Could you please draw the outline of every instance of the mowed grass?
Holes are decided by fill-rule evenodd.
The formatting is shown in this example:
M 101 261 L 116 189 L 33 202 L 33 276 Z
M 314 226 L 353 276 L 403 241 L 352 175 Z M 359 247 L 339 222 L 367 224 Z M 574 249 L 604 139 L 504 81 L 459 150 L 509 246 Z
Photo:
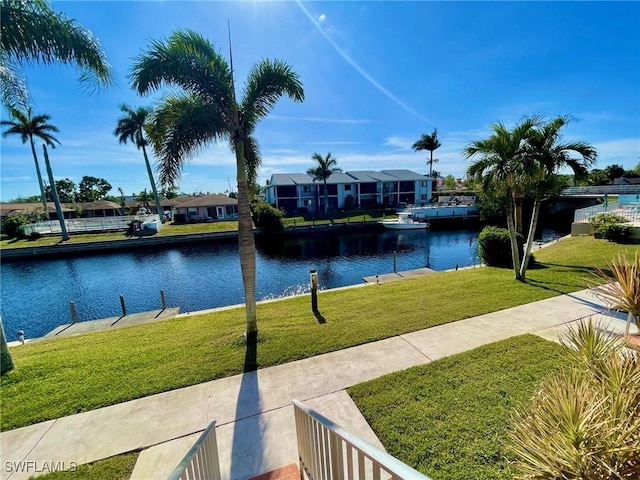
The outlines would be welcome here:
M 516 282 L 509 269 L 483 268 L 438 273 L 419 278 L 362 287 L 321 292 L 318 297 L 319 317 L 312 314 L 309 295 L 258 304 L 257 312 L 260 331 L 256 367 L 261 368 L 312 356 L 527 303 L 585 288 L 595 266 L 603 267 L 620 252 L 632 253 L 637 247 L 619 245 L 587 237 L 563 240 L 535 253 L 542 266 L 529 272 L 529 283 Z M 124 327 L 78 336 L 38 341 L 10 349 L 17 368 L 0 379 L 1 428 L 5 430 L 240 373 L 244 370 L 245 345 L 243 339 L 245 313 L 243 307 L 136 326 Z
M 237 231 L 237 221 L 221 221 L 219 222 L 184 224 L 165 223 L 158 233 L 153 237 L 165 237 L 181 235 Z M 117 232 L 105 233 L 70 234 L 70 239 L 64 244 L 77 244 L 108 241 L 125 242 L 139 238 L 126 232 L 121 231 Z M 61 235 L 51 235 L 42 237 L 34 240 L 24 239 L 11 239 L 4 235 L 0 241 L 0 248 L 16 248 L 46 246 L 51 246 L 60 243 L 61 239 Z
M 510 416 L 515 409 L 527 403 L 544 377 L 569 364 L 563 355 L 564 347 L 532 335 L 524 335 L 495 343 L 436 361 L 430 364 L 391 374 L 350 388 L 348 392 L 388 452 L 431 478 L 439 480 L 505 480 L 514 478 L 515 472 L 509 463 L 507 430 Z
M 130 478 L 139 454 L 138 452 L 133 452 L 112 457 L 87 464 L 79 465 L 73 470 L 63 471 L 58 471 L 36 477 L 39 480 L 127 480 Z

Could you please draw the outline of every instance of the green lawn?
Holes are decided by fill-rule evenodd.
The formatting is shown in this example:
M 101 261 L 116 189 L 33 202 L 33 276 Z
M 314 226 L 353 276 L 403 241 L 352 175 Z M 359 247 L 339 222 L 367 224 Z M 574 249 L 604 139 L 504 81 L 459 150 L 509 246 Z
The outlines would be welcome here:
M 154 236 L 163 237 L 179 235 L 209 233 L 229 231 L 237 231 L 237 221 L 220 221 L 220 222 L 185 224 L 165 223 L 158 233 Z M 120 241 L 124 242 L 138 237 L 121 232 L 103 233 L 79 234 L 71 234 L 70 239 L 66 244 L 75 244 L 108 241 Z M 47 246 L 54 245 L 60 242 L 61 238 L 59 234 L 54 236 L 48 236 L 33 240 L 24 239 L 22 240 L 11 239 L 4 235 L 0 240 L 0 248 L 13 248 Z
M 482 268 L 434 274 L 419 278 L 357 288 L 321 292 L 318 299 L 320 313 L 317 319 L 311 311 L 309 296 L 295 297 L 258 305 L 257 311 L 260 330 L 256 367 L 261 368 L 373 341 L 538 300 L 584 288 L 594 266 L 603 266 L 620 251 L 634 252 L 637 246 L 622 246 L 585 236 L 561 241 L 535 253 L 542 265 L 529 273 L 529 283 L 516 282 L 510 269 Z M 11 349 L 16 369 L 0 379 L 1 428 L 5 430 L 133 399 L 242 372 L 244 368 L 244 308 L 238 308 L 212 313 L 70 337 L 39 341 Z
M 87 464 L 79 465 L 74 470 L 54 472 L 40 476 L 34 477 L 40 480 L 127 480 L 131 477 L 139 452 L 133 452 L 112 457 Z
M 564 347 L 532 335 L 524 335 L 491 344 L 428 364 L 385 376 L 353 387 L 348 390 L 360 410 L 389 453 L 433 479 L 442 480 L 511 480 L 515 474 L 509 463 L 509 457 L 505 447 L 508 443 L 507 430 L 510 416 L 514 409 L 526 403 L 545 376 L 557 371 L 569 361 L 562 355 Z

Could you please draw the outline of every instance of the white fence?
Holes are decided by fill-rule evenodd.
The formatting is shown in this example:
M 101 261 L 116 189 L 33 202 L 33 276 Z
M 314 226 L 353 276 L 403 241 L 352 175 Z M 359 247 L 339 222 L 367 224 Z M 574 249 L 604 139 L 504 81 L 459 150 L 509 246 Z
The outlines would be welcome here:
M 636 185 L 602 185 L 600 186 L 568 187 L 560 192 L 562 196 L 598 195 L 602 196 L 605 194 L 636 194 L 640 190 L 640 186 Z
M 67 219 L 64 220 L 68 233 L 82 233 L 89 232 L 110 231 L 127 230 L 132 221 L 136 220 L 143 222 L 161 218 L 157 215 L 133 215 L 131 216 L 103 217 L 91 218 Z M 59 220 L 49 220 L 51 221 L 37 222 L 19 227 L 27 237 L 34 232 L 42 235 L 53 234 L 61 234 L 61 228 Z
M 215 422 L 211 422 L 167 480 L 221 480 L 218 453 L 217 441 L 215 429 Z
M 410 479 L 421 480 L 429 480 L 429 478 L 385 452 L 369 444 L 298 401 L 293 399 L 300 466 L 305 478 L 312 480 L 363 480 L 369 478 L 376 480 L 383 478 L 390 478 L 396 480 Z
M 613 214 L 621 217 L 630 222 L 640 222 L 640 206 L 623 206 L 616 202 L 614 202 L 605 207 L 602 205 L 598 205 L 581 209 L 575 211 L 574 216 L 574 223 L 589 223 L 589 220 L 601 214 Z

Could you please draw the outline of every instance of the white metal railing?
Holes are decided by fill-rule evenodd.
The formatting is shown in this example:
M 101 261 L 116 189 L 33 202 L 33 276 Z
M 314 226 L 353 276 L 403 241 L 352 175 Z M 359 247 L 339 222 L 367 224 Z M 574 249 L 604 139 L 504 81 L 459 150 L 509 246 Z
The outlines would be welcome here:
M 600 214 L 611 214 L 619 216 L 630 222 L 640 222 L 640 206 L 621 206 L 619 203 L 615 202 L 608 205 L 606 208 L 602 205 L 598 205 L 576 210 L 574 214 L 574 223 L 589 223 L 590 220 Z
M 167 480 L 221 480 L 218 454 L 215 421 L 210 423 Z
M 155 219 L 159 220 L 159 215 L 137 215 L 106 217 L 101 217 L 70 219 L 65 219 L 65 225 L 69 233 L 125 230 L 129 228 L 130 223 L 134 220 L 138 220 L 142 222 Z M 48 221 L 38 222 L 21 226 L 20 228 L 27 237 L 32 233 L 47 234 L 61 234 L 61 228 L 60 223 L 57 219 Z
M 602 185 L 600 186 L 567 187 L 561 191 L 561 195 L 565 196 L 578 195 L 593 195 L 616 194 L 636 194 L 640 189 L 639 185 Z
M 377 480 L 387 477 L 396 480 L 410 479 L 421 480 L 429 480 L 429 478 L 385 452 L 371 445 L 359 437 L 347 431 L 297 400 L 293 399 L 300 467 L 303 478 L 311 480 L 346 480 L 371 478 Z

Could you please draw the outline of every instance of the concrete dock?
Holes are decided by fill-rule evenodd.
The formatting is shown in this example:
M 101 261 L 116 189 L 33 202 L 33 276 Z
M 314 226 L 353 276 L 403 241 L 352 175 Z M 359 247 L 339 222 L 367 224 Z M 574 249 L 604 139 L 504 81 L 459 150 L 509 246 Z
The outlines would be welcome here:
M 369 283 L 373 283 L 371 284 L 400 280 L 408 278 L 413 278 L 429 274 L 437 273 L 436 271 L 429 268 L 420 268 L 416 269 L 398 272 L 389 273 L 363 277 L 363 281 L 368 284 Z

